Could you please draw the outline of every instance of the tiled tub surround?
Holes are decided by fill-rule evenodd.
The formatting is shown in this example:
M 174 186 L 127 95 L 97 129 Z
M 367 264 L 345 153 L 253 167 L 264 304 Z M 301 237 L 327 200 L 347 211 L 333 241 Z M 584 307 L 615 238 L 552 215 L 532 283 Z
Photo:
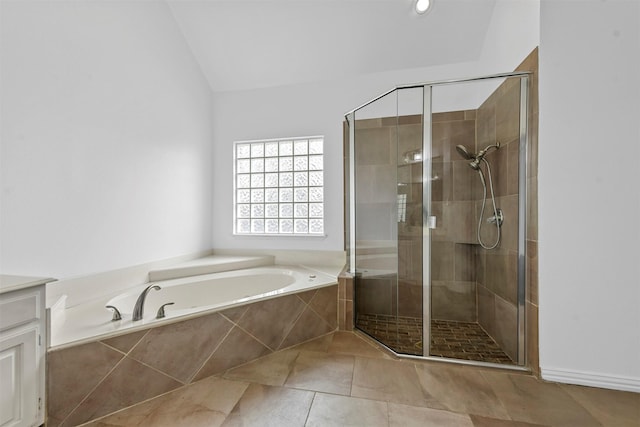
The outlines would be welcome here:
M 339 268 L 332 274 L 324 273 L 321 266 L 313 269 L 300 266 L 264 265 L 258 267 L 184 277 L 141 284 L 115 294 L 96 298 L 67 308 L 63 306 L 51 309 L 51 347 L 56 348 L 61 346 L 94 340 L 98 337 L 111 336 L 155 326 L 159 324 L 201 315 L 202 313 L 219 310 L 261 299 L 298 292 L 337 283 L 336 276 Z M 136 300 L 143 290 L 152 283 L 159 286 L 161 290 L 152 290 L 147 295 L 145 305 L 145 314 L 143 320 L 132 322 L 132 313 Z M 111 322 L 112 312 L 104 307 L 108 305 L 116 306 L 122 314 L 122 321 Z M 155 315 L 160 306 L 173 301 L 176 304 L 165 307 L 166 319 L 156 319 Z
M 50 351 L 48 355 L 48 426 L 71 426 L 80 424 L 119 410 L 269 354 L 326 334 L 338 327 L 338 284 L 252 303 L 153 328 L 145 329 L 80 345 Z

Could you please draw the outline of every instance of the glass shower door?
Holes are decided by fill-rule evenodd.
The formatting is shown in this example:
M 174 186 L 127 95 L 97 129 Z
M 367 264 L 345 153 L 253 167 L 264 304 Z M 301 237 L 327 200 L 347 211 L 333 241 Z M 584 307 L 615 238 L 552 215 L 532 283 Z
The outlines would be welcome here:
M 352 122 L 353 152 L 355 211 L 355 298 L 355 326 L 400 354 L 423 355 L 422 332 L 422 131 L 421 90 L 389 93 L 356 113 Z

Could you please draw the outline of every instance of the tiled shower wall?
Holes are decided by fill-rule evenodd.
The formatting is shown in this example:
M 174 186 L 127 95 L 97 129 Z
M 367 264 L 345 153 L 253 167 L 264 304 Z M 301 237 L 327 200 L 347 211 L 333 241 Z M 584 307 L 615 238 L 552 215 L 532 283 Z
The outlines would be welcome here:
M 338 325 L 338 284 L 327 287 L 262 301 L 150 329 L 130 333 L 111 338 L 49 352 L 47 357 L 48 369 L 47 426 L 75 426 L 135 404 L 274 352 L 320 336 L 335 330 Z
M 477 174 L 456 151 L 456 145 L 465 145 L 470 151 L 474 148 L 476 125 L 476 110 L 436 113 L 432 114 L 432 211 L 438 220 L 437 227 L 432 231 L 431 252 L 431 317 L 435 320 L 443 320 L 475 322 L 477 320 L 475 248 L 476 239 L 475 200 L 478 196 L 474 191 L 474 185 L 478 178 Z
M 490 251 L 477 247 L 477 284 L 478 322 L 514 361 L 517 356 L 517 297 L 518 195 L 520 84 L 519 79 L 508 79 L 477 109 L 476 152 L 495 142 L 500 142 L 501 148 L 486 157 L 491 162 L 497 206 L 503 210 L 505 218 L 502 229 L 502 238 L 499 247 Z M 538 372 L 537 321 L 537 128 L 538 124 L 537 79 L 537 48 L 523 62 L 515 71 L 531 71 L 529 98 L 527 173 L 527 183 L 526 278 L 527 293 L 526 298 L 526 343 L 528 364 L 534 371 Z M 483 241 L 491 243 L 495 237 L 495 227 L 485 225 L 482 230 Z M 490 211 L 485 214 L 482 222 L 486 225 L 486 218 L 493 215 Z M 481 201 L 476 203 L 476 213 L 480 211 Z
M 391 245 L 358 249 L 358 269 L 388 270 L 389 274 L 381 274 L 360 279 L 355 286 L 363 286 L 356 302 L 358 313 L 390 315 L 395 314 L 408 317 L 422 317 L 422 164 L 406 161 L 403 155 L 422 148 L 422 117 L 410 116 L 355 120 L 355 135 L 356 141 L 355 158 L 357 178 L 356 201 L 358 212 L 365 213 L 359 215 L 356 231 L 359 241 L 392 243 Z M 406 221 L 398 222 L 396 216 L 398 194 L 406 194 Z

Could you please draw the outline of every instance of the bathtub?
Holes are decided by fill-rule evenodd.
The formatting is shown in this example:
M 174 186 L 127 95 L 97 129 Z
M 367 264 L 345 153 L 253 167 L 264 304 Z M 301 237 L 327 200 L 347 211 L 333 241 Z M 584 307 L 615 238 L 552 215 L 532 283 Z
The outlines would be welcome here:
M 50 336 L 49 348 L 57 349 L 171 323 L 238 306 L 263 300 L 337 284 L 337 275 L 304 266 L 287 266 L 273 265 L 165 280 L 155 281 L 138 286 L 117 294 L 99 298 L 71 307 L 64 307 L 64 297 L 50 309 Z M 132 317 L 133 308 L 140 293 L 151 284 L 160 286 L 161 290 L 150 290 L 145 301 L 143 319 L 133 322 Z M 115 306 L 122 315 L 122 320 L 112 321 L 112 311 L 106 308 L 107 305 Z M 156 319 L 156 314 L 159 307 L 168 303 L 174 303 L 165 307 L 165 318 Z

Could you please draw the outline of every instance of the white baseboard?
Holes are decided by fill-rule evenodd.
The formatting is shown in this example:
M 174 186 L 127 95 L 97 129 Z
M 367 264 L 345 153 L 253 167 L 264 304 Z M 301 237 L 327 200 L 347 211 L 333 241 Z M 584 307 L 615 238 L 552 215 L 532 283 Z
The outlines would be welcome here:
M 562 383 L 588 386 L 602 388 L 617 390 L 628 391 L 640 393 L 640 378 L 620 377 L 616 376 L 599 374 L 588 372 L 573 371 L 558 369 L 541 368 L 541 375 L 544 380 Z

